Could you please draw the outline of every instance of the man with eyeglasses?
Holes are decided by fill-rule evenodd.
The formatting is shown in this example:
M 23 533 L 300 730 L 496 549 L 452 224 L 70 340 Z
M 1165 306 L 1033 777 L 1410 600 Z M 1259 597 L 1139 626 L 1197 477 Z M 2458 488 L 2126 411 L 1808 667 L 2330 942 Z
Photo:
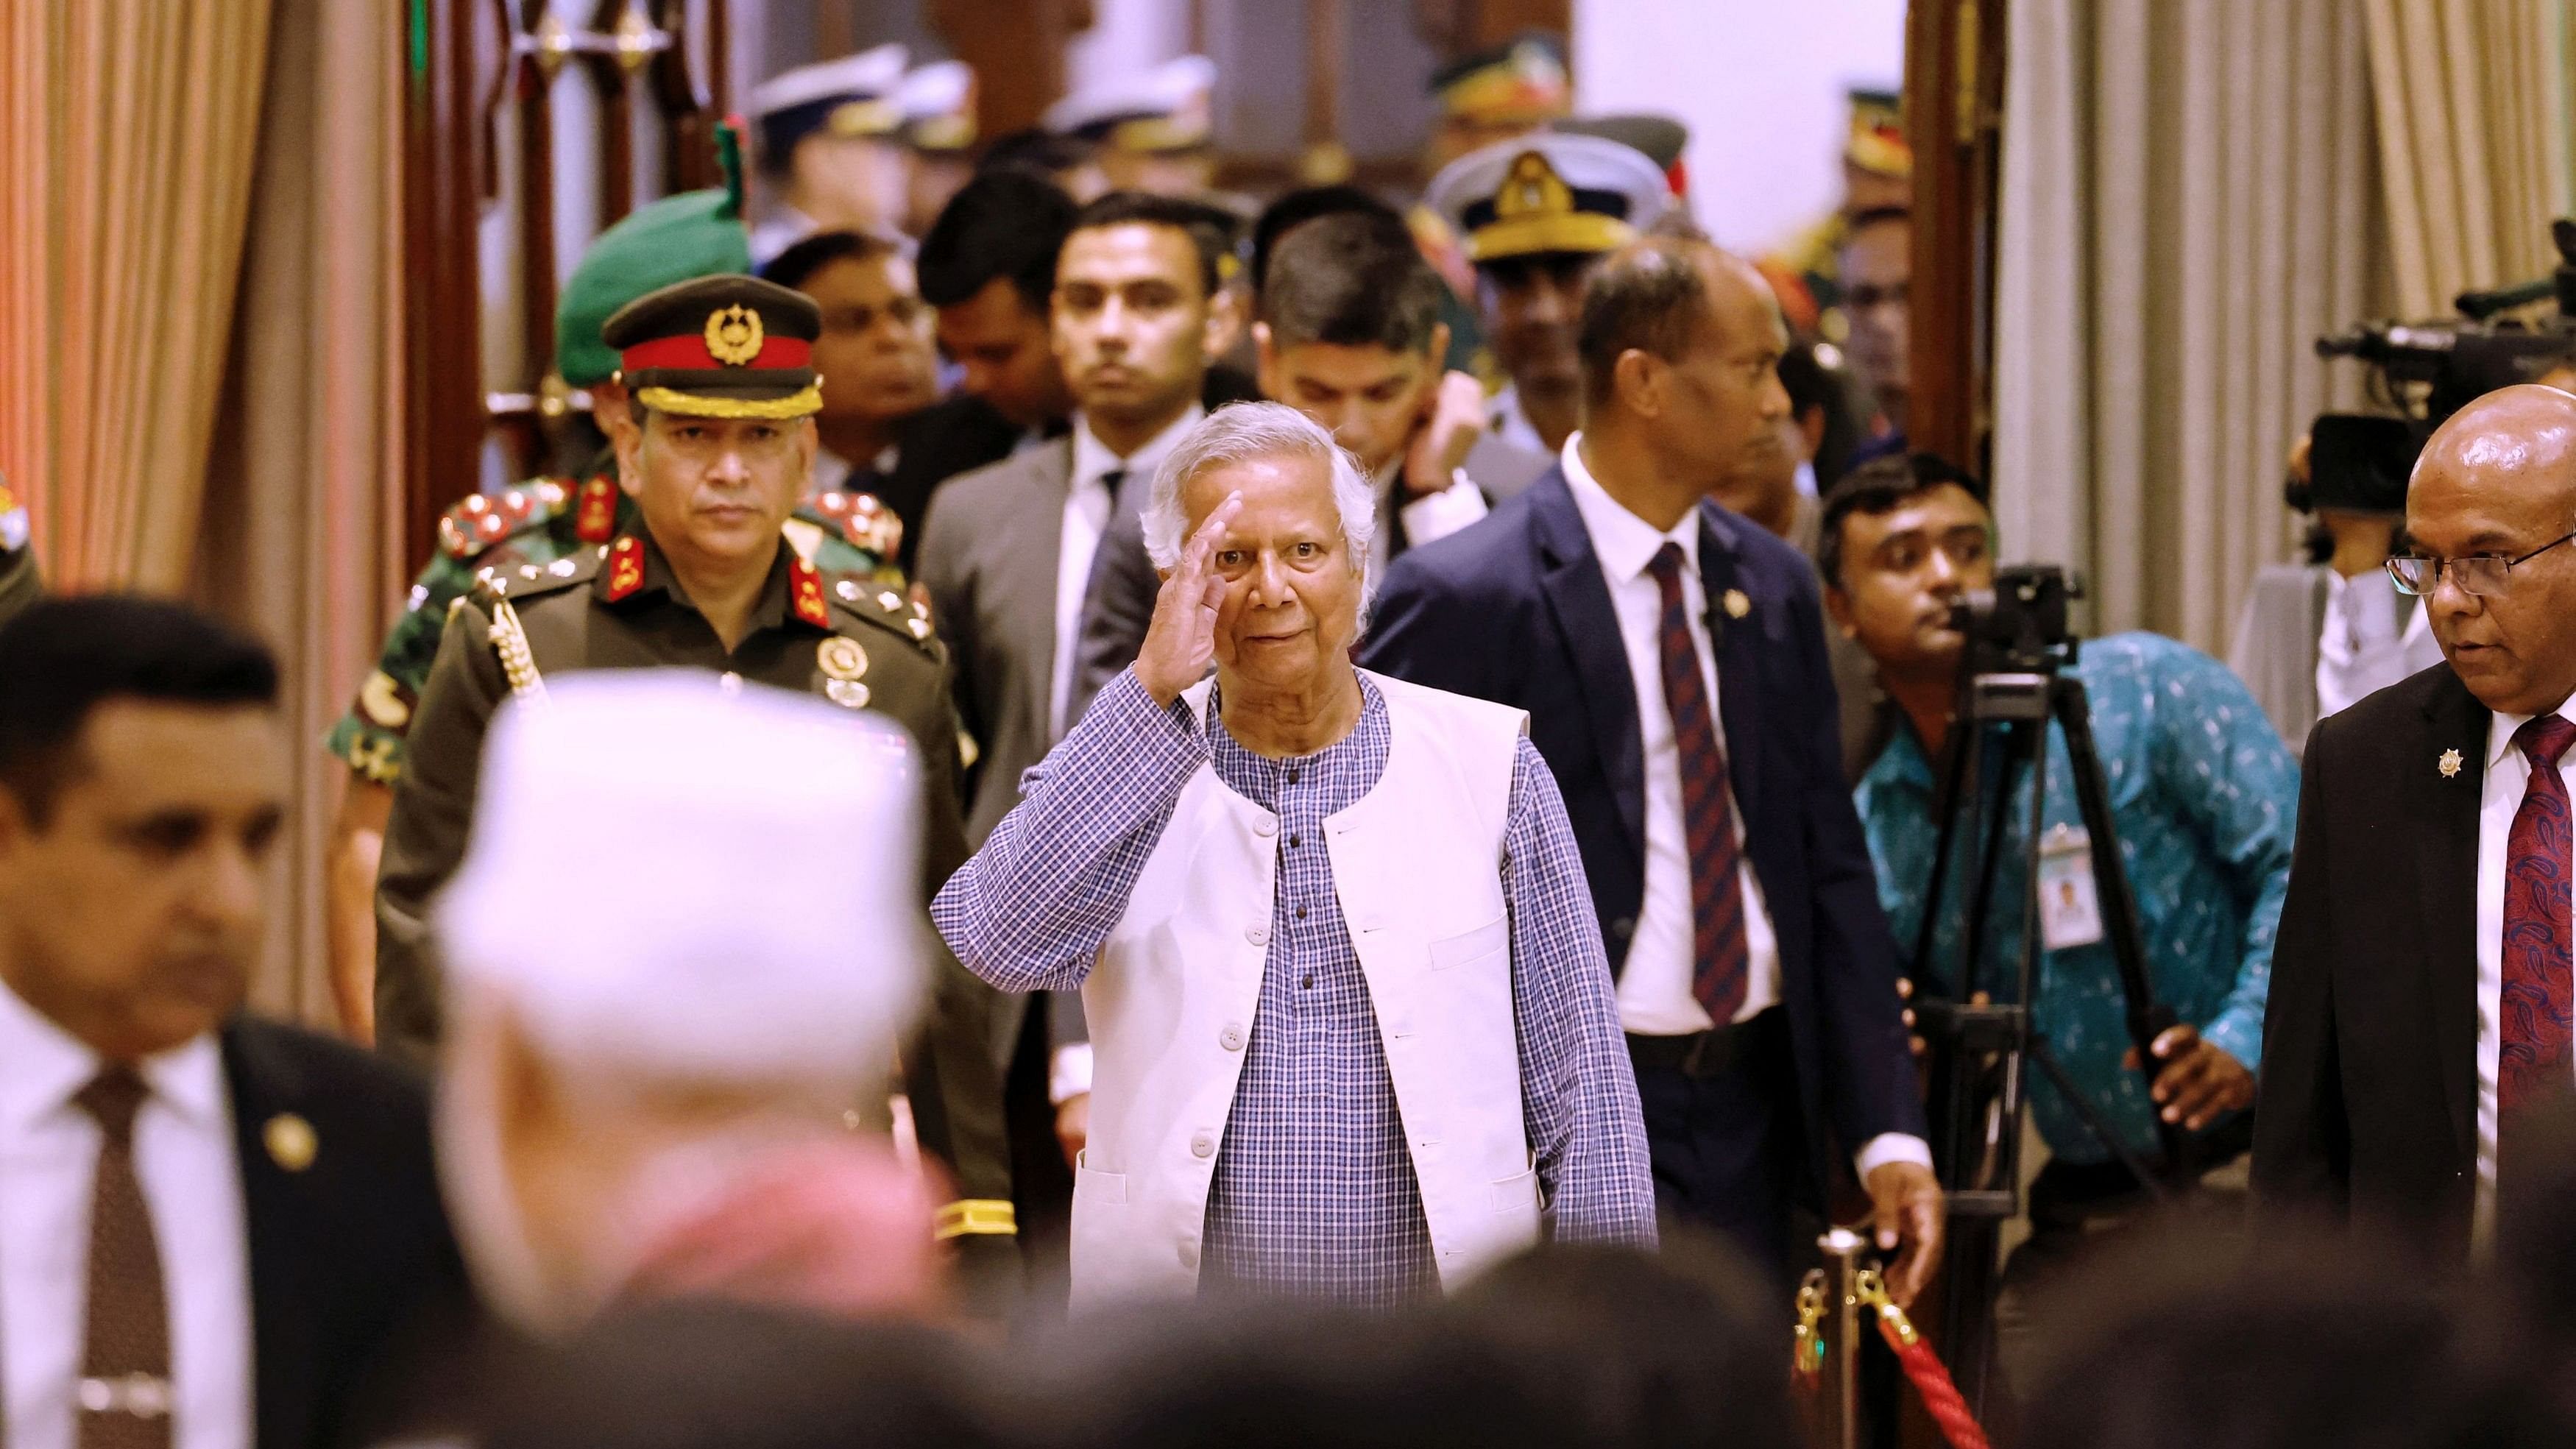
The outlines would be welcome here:
M 2143 1070 L 2130 1047 L 2118 969 L 2091 895 L 2091 853 L 2113 845 L 2086 837 L 2065 742 L 2053 724 L 2039 838 L 2043 944 L 2033 1022 L 2091 1109 L 2143 1161 L 2157 1158 L 2157 1118 L 2196 1133 L 2197 1162 L 2214 1172 L 2245 1151 L 2275 927 L 2289 872 L 2299 769 L 2249 693 L 2219 661 L 2160 635 L 2125 633 L 2085 642 L 2068 673 L 2084 685 L 2153 986 L 2181 1021 L 2152 1043 L 2157 1061 Z M 1993 524 L 1975 479 L 1920 453 L 1866 462 L 1826 495 L 1818 559 L 1831 625 L 1868 652 L 1901 721 L 1855 791 L 1884 906 L 1901 945 L 1917 941 L 1942 823 L 1935 813 L 1936 767 L 1949 733 L 1965 639 L 1950 623 L 1953 604 L 1994 582 Z M 2053 1324 L 2032 1312 L 2052 1301 L 2048 1288 L 2097 1258 L 2107 1240 L 2143 1219 L 2152 1199 L 2049 1079 L 2031 1083 L 2032 1116 L 2051 1154 L 2030 1190 L 2031 1237 L 2009 1260 L 1998 1310 L 2000 1361 L 2023 1393 Z M 1979 979 L 2009 989 L 2019 961 L 2029 784 L 2023 779 L 2000 854 Z M 1933 973 L 1957 982 L 1970 883 L 1954 870 L 1938 908 Z M 1996 779 L 2000 755 L 1987 759 L 1982 777 Z M 2198 1230 L 2223 1234 L 2215 1213 Z
M 2422 599 L 2445 661 L 2322 721 L 2310 736 L 2296 850 L 2265 1034 L 2266 1071 L 2253 1168 L 2264 1231 L 2277 1234 L 2321 1219 L 2396 1231 L 2433 1261 L 2460 1266 L 2486 1257 L 2501 1201 L 2511 1215 L 2520 1186 L 2557 1169 L 2546 1145 L 2529 1139 L 2526 1109 L 2564 1094 L 2576 1077 L 2576 982 L 2572 982 L 2570 791 L 2576 780 L 2576 547 L 2576 394 L 2522 384 L 2489 394 L 2453 415 L 2426 444 L 2410 481 L 2405 526 L 2415 552 L 2389 562 L 2399 588 Z

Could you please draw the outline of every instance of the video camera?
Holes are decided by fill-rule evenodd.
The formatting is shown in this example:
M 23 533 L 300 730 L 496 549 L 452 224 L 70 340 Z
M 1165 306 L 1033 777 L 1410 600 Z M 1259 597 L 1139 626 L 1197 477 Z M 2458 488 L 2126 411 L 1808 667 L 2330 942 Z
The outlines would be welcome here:
M 1973 590 L 1952 606 L 1951 625 L 1967 639 L 1964 667 L 1968 674 L 2051 673 L 2068 661 L 2076 641 L 2070 625 L 2070 603 L 2084 596 L 2083 584 L 2056 564 L 2022 564 L 1997 569 L 1992 590 Z
M 2302 513 L 2322 509 L 2371 514 L 2402 514 L 2408 480 L 2420 450 L 2435 429 L 2468 402 L 2498 388 L 2533 380 L 2576 357 L 2576 220 L 2560 219 L 2552 224 L 2552 239 L 2562 258 L 2550 277 L 2507 288 L 2461 294 L 2454 300 L 2459 319 L 2419 323 L 2363 323 L 2347 333 L 2317 339 L 2320 358 L 2354 357 L 2375 368 L 2394 414 L 2321 414 L 2311 426 L 2309 481 L 2291 480 L 2284 492 L 2289 506 Z M 2541 301 L 2555 301 L 2558 315 L 2534 323 L 2499 315 Z

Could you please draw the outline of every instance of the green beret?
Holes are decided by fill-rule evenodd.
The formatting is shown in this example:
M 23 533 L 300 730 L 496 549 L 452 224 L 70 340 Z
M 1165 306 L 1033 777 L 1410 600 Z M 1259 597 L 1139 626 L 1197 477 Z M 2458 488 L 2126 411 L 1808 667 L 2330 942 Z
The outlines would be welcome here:
M 742 222 L 737 140 L 728 126 L 719 131 L 719 148 L 728 186 L 671 195 L 640 207 L 596 237 L 561 291 L 556 314 L 555 367 L 567 385 L 585 387 L 609 380 L 618 369 L 618 355 L 601 340 L 602 325 L 618 310 L 651 292 L 700 277 L 752 271 L 747 234 Z

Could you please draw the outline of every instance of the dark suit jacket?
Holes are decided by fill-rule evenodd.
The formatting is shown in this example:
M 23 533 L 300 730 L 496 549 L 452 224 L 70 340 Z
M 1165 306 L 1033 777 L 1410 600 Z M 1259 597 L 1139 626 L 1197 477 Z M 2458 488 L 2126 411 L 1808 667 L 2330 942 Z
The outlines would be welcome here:
M 2275 948 L 2255 1124 L 2253 1183 L 2267 1228 L 2313 1212 L 2390 1227 L 2438 1259 L 2465 1261 L 2475 1189 L 2478 1037 L 2475 921 L 2481 799 L 2490 716 L 2445 664 L 2419 673 L 2317 723 L 2307 743 L 2292 870 Z M 2456 748 L 2462 768 L 2446 778 L 2438 762 Z
M 1815 574 L 1800 553 L 1739 516 L 1709 504 L 1702 509 L 1700 561 L 1708 595 L 1732 788 L 1779 941 L 1782 1000 L 1792 1037 L 1810 1196 L 1817 1194 L 1834 1136 L 1853 1149 L 1883 1132 L 1925 1132 L 1896 995 L 1896 948 L 1882 914 L 1862 832 L 1843 778 L 1836 711 Z M 1614 972 L 1621 968 L 1644 891 L 1644 780 L 1638 705 L 1608 586 L 1562 469 L 1555 468 L 1476 527 L 1409 552 L 1390 569 L 1360 662 L 1403 679 L 1518 706 L 1531 714 L 1531 738 L 1558 780 L 1573 824 Z M 1748 596 L 1750 613 L 1732 620 L 1719 603 L 1731 588 Z
M 254 1345 L 255 1437 L 259 1449 L 297 1449 L 343 1442 L 367 1426 L 359 1421 L 389 1406 L 407 1363 L 425 1349 L 424 1332 L 464 1322 L 467 1297 L 459 1255 L 443 1211 L 433 1166 L 427 1085 L 382 1057 L 294 1028 L 243 1016 L 224 1028 L 220 1041 L 234 1121 L 247 1224 Z M 300 1168 L 271 1150 L 271 1124 L 289 1113 L 309 1124 L 315 1152 Z
M 1007 458 L 1024 433 L 980 398 L 962 394 L 937 403 L 908 419 L 901 428 L 895 466 L 872 485 L 877 497 L 904 522 L 899 562 L 907 577 L 913 577 L 931 495 L 947 479 Z

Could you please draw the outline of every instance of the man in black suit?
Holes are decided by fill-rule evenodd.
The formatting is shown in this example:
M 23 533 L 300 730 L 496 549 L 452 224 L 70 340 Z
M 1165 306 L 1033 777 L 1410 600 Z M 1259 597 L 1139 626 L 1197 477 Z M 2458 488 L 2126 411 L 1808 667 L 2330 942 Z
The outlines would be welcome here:
M 1775 1274 L 1789 1274 L 1791 1202 L 1820 1203 L 1834 1142 L 1855 1153 L 1883 1248 L 1906 1245 L 1890 1286 L 1910 1298 L 1937 1259 L 1943 1213 L 1896 997 L 1896 956 L 1844 776 L 1815 573 L 1794 549 L 1704 497 L 1744 452 L 1777 447 L 1787 403 L 1775 370 L 1786 336 L 1759 273 L 1701 240 L 1647 239 L 1613 255 L 1592 278 L 1579 329 L 1585 416 L 1551 472 L 1480 525 L 1409 553 L 1391 568 L 1363 663 L 1401 678 L 1520 706 L 1566 797 L 1614 971 L 1664 1210 L 1723 1230 Z
M 2417 553 L 2390 561 L 2399 587 L 2421 597 L 2445 660 L 2318 723 L 2308 740 L 2296 845 L 2274 959 L 2257 1108 L 2253 1180 L 2267 1231 L 2323 1217 L 2392 1229 L 2437 1263 L 2467 1263 L 2489 1242 L 2499 1191 L 2510 1199 L 2548 1154 L 2520 1135 L 2527 1108 L 2576 1082 L 2571 971 L 2570 787 L 2576 777 L 2576 479 L 2576 396 L 2523 384 L 2488 394 L 2452 416 L 2425 445 L 2410 482 L 2405 529 Z
M 259 644 L 179 605 L 94 595 L 36 604 L 0 631 L 0 956 L 0 1437 L 14 1449 L 111 1445 L 288 1449 L 340 1441 L 425 1312 L 462 1303 L 463 1280 L 433 1174 L 425 1088 L 383 1060 L 321 1037 L 238 1014 L 263 935 L 268 859 L 282 830 L 285 765 L 274 661 Z

